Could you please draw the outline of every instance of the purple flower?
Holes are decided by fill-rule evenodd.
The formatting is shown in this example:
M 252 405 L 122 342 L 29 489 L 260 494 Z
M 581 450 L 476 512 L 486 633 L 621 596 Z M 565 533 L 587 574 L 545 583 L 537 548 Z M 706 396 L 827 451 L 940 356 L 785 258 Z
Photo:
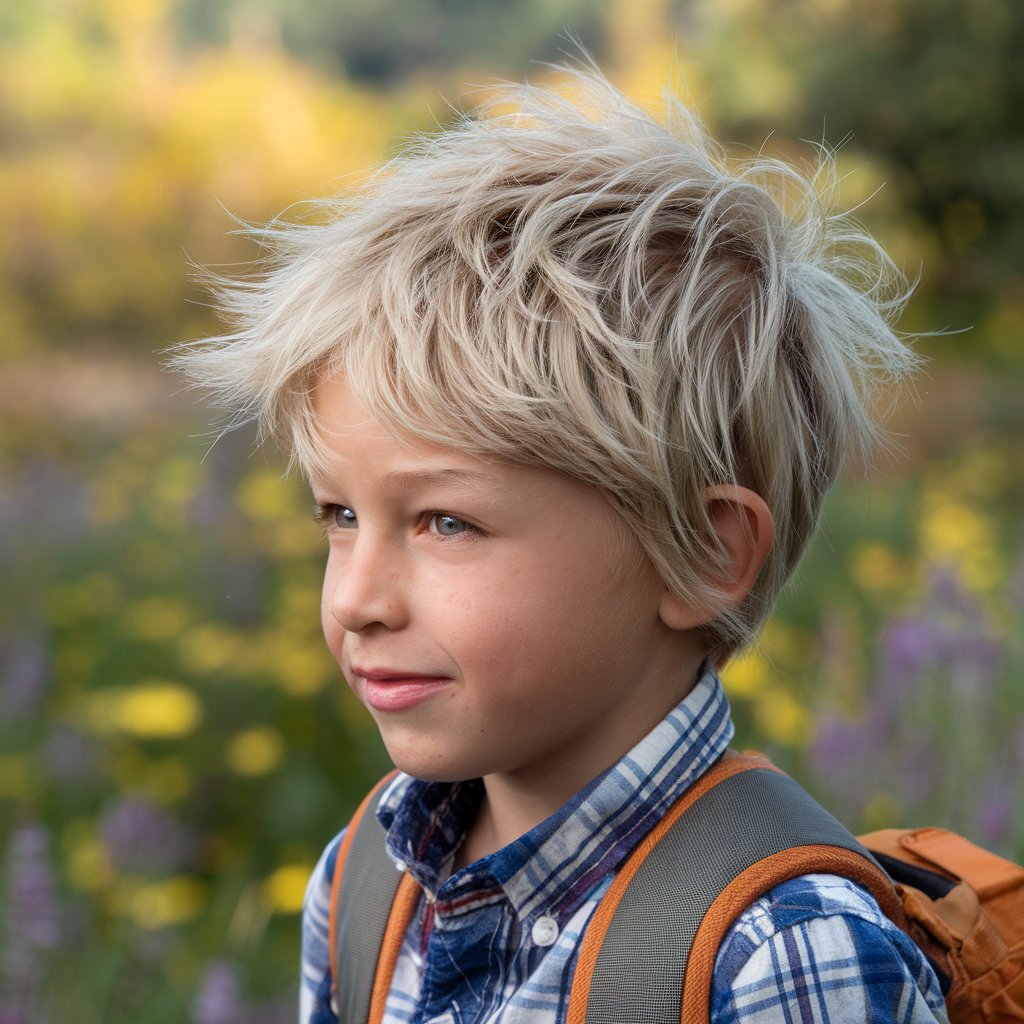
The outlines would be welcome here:
M 89 482 L 56 460 L 46 457 L 35 457 L 22 462 L 19 473 L 0 490 L 0 559 L 8 570 L 23 558 L 38 557 L 42 548 L 51 553 L 56 537 L 60 545 L 67 546 L 89 528 L 92 511 L 92 498 Z M 18 578 L 12 569 L 10 579 Z
M 868 692 L 864 727 L 871 738 L 871 746 L 879 753 L 892 746 L 900 744 L 903 724 L 919 692 L 922 679 L 933 671 L 941 661 L 944 636 L 942 628 L 927 619 L 915 616 L 894 620 L 884 632 L 882 637 L 878 672 Z
M 241 999 L 241 982 L 237 968 L 232 964 L 223 960 L 214 960 L 208 965 L 192 1002 L 191 1013 L 192 1024 L 241 1024 L 244 1014 Z
M 37 953 L 55 949 L 60 941 L 60 924 L 51 865 L 49 834 L 40 823 L 30 822 L 16 829 L 10 841 L 8 870 L 9 902 L 17 944 L 31 952 Z
M 104 811 L 100 823 L 100 832 L 112 866 L 117 871 L 138 874 L 162 873 L 178 867 L 189 853 L 192 845 L 188 833 L 178 821 L 164 810 L 141 797 L 125 797 L 118 799 Z
M 943 780 L 942 767 L 942 750 L 926 735 L 908 738 L 906 747 L 896 755 L 891 781 L 901 802 L 913 806 L 925 804 L 940 787 Z
M 852 772 L 859 772 L 870 752 L 871 739 L 862 724 L 829 715 L 820 719 L 809 753 L 810 764 L 814 773 L 838 779 L 848 776 Z
M 39 709 L 46 697 L 52 676 L 51 665 L 51 653 L 42 629 L 24 631 L 16 637 L 0 644 L 0 688 L 5 715 L 15 718 L 31 714 Z
M 937 607 L 956 614 L 960 617 L 972 621 L 979 621 L 985 618 L 984 608 L 981 603 L 964 585 L 958 570 L 949 565 L 933 565 L 929 570 L 927 588 L 932 603 Z
M 50 836 L 41 823 L 29 822 L 16 829 L 10 839 L 7 862 L 6 910 L 10 920 L 2 961 L 2 991 L 0 995 L 0 1023 L 5 1024 L 27 1024 L 33 1017 L 33 1006 L 37 998 L 38 980 L 46 959 L 59 945 L 61 937 L 61 921 L 56 901 L 50 858 Z
M 986 846 L 999 847 L 1007 843 L 1012 834 L 1015 815 L 1014 796 L 1014 789 L 1005 778 L 995 778 L 990 780 L 987 786 L 982 792 L 977 808 L 976 817 L 979 843 Z
M 21 1011 L 14 1004 L 5 1002 L 0 1005 L 0 1024 L 30 1024 L 30 1020 L 26 1013 Z
M 896 684 L 901 690 L 924 672 L 933 668 L 942 656 L 943 636 L 936 624 L 923 618 L 910 617 L 894 621 L 885 632 L 882 642 L 882 677 L 879 681 L 879 687 Z

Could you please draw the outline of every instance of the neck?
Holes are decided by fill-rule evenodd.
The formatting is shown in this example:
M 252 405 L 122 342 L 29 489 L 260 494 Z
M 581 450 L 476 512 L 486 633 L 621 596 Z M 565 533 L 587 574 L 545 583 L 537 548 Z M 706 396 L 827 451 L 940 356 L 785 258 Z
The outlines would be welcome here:
M 478 811 L 456 856 L 455 868 L 459 869 L 514 842 L 553 814 L 594 779 L 622 758 L 660 722 L 664 717 L 692 688 L 697 678 L 697 670 L 703 661 L 703 655 L 690 666 L 692 670 L 681 677 L 688 681 L 680 691 L 667 694 L 663 706 L 651 706 L 648 715 L 637 715 L 615 744 L 602 749 L 593 760 L 586 760 L 578 749 L 568 748 L 564 757 L 546 761 L 543 768 L 533 766 L 515 771 L 493 773 L 483 777 L 484 794 Z
M 460 868 L 491 854 L 515 841 L 542 822 L 566 802 L 577 790 L 566 792 L 518 786 L 504 774 L 484 777 L 484 794 L 478 811 L 456 856 L 455 869 Z

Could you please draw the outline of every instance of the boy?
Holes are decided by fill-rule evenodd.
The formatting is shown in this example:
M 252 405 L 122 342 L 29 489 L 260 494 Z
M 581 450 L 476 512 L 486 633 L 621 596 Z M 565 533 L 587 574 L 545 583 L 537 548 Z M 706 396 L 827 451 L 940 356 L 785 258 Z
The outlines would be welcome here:
M 791 168 L 762 160 L 731 170 L 684 107 L 672 103 L 666 130 L 590 72 L 570 75 L 575 98 L 532 87 L 510 88 L 476 120 L 467 119 L 388 165 L 359 198 L 339 204 L 324 225 L 274 225 L 261 236 L 277 257 L 268 276 L 223 291 L 236 333 L 188 348 L 178 362 L 238 413 L 278 436 L 309 477 L 330 544 L 321 606 L 324 635 L 348 683 L 373 716 L 399 772 L 378 809 L 392 859 L 424 890 L 390 982 L 385 1022 L 563 1022 L 581 935 L 624 858 L 727 747 L 733 731 L 715 668 L 753 637 L 812 534 L 822 500 L 848 451 L 869 442 L 872 381 L 905 373 L 914 361 L 888 324 L 901 305 L 900 278 L 877 244 L 845 219 L 828 215 L 811 185 Z M 741 915 L 717 952 L 710 1005 L 712 1021 L 945 1021 L 937 980 L 922 956 L 861 888 L 836 876 L 812 875 L 779 885 Z M 327 940 L 328 903 L 339 839 L 333 840 L 310 881 L 303 927 L 302 1024 L 335 1021 Z

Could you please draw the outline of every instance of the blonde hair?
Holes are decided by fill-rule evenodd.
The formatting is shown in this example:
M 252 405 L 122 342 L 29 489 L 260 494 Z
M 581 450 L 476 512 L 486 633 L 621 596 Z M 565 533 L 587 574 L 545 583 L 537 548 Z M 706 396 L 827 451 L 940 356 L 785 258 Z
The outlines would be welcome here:
M 871 412 L 874 385 L 909 371 L 915 359 L 889 326 L 908 294 L 905 281 L 875 240 L 830 207 L 836 178 L 826 155 L 812 177 L 774 160 L 727 161 L 689 110 L 671 96 L 661 125 L 592 70 L 567 72 L 570 90 L 508 85 L 472 115 L 392 159 L 355 198 L 322 201 L 329 216 L 319 223 L 273 223 L 258 233 L 270 261 L 263 275 L 222 284 L 218 295 L 233 332 L 180 347 L 173 363 L 233 412 L 232 424 L 253 419 L 309 472 L 317 469 L 320 449 L 314 403 L 317 382 L 339 373 L 388 427 L 495 459 L 551 466 L 604 490 L 672 590 L 715 612 L 707 633 L 710 649 L 723 657 L 753 638 L 815 529 L 821 504 L 850 449 L 863 449 L 875 436 Z M 775 519 L 776 543 L 749 597 L 739 608 L 725 608 L 714 579 L 721 557 L 701 494 L 709 484 L 740 482 L 764 497 Z

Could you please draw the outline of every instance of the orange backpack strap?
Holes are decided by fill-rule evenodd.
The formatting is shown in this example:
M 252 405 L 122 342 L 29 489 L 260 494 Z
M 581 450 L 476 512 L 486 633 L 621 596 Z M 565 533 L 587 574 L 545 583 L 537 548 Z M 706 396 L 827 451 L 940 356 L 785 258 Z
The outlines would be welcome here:
M 903 912 L 892 884 L 860 843 L 797 784 L 760 756 L 729 754 L 694 785 L 627 859 L 592 918 L 583 938 L 567 1016 L 567 1024 L 620 1024 L 625 1020 L 657 1024 L 701 1024 L 708 1021 L 713 968 L 719 944 L 738 915 L 772 887 L 800 875 L 819 872 L 839 874 L 867 887 L 888 915 L 901 922 Z
M 567 1024 L 613 1024 L 642 1020 L 647 1024 L 707 1024 L 715 956 L 728 928 L 746 908 L 775 885 L 806 873 L 835 873 L 865 885 L 892 919 L 902 924 L 902 907 L 890 881 L 854 837 L 793 781 L 760 756 L 729 754 L 687 791 L 623 865 L 594 914 L 583 938 L 567 1011 Z M 419 902 L 420 889 L 408 873 L 398 872 L 385 851 L 385 835 L 375 815 L 386 779 L 367 797 L 353 819 L 339 849 L 333 884 L 329 931 L 337 1016 L 347 1024 L 380 1024 L 402 940 Z
M 370 792 L 356 811 L 339 847 L 332 884 L 329 923 L 330 961 L 333 973 L 333 1006 L 338 1019 L 349 1024 L 378 1024 L 383 1018 L 384 1006 L 404 934 L 416 910 L 421 890 L 410 874 L 396 869 L 386 850 L 385 833 L 375 814 L 386 786 L 397 773 L 391 773 Z

